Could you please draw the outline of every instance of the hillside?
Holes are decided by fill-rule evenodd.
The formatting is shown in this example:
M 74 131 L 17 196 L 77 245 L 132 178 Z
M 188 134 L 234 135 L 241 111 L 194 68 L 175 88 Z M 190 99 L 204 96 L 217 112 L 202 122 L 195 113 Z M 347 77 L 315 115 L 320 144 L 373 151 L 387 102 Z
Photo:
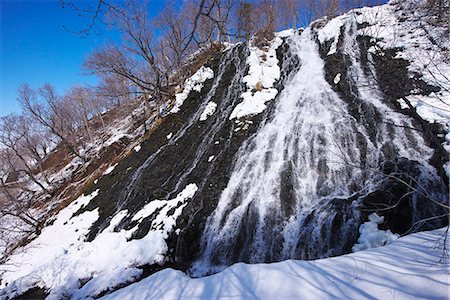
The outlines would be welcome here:
M 108 112 L 112 120 L 93 134 L 98 138 L 83 148 L 90 160 L 82 161 L 77 157 L 56 167 L 51 180 L 65 177 L 54 198 L 35 209 L 48 217 L 40 230 L 25 237 L 27 241 L 10 247 L 5 243 L 0 269 L 0 296 L 9 300 L 22 295 L 50 299 L 84 299 L 104 296 L 113 299 L 210 297 L 273 298 L 275 289 L 287 298 L 304 293 L 306 298 L 444 298 L 447 292 L 445 250 L 434 250 L 432 244 L 446 243 L 448 222 L 450 131 L 450 47 L 448 24 L 438 21 L 422 1 L 390 1 L 383 6 L 355 9 L 333 19 L 322 18 L 303 29 L 290 29 L 275 33 L 273 39 L 262 42 L 258 35 L 246 43 L 225 46 L 188 78 L 172 100 L 150 111 L 136 103 L 121 112 Z M 394 241 L 400 236 L 424 230 L 434 231 L 413 234 Z M 316 288 L 330 283 L 330 291 Z M 377 249 L 365 249 L 392 243 Z

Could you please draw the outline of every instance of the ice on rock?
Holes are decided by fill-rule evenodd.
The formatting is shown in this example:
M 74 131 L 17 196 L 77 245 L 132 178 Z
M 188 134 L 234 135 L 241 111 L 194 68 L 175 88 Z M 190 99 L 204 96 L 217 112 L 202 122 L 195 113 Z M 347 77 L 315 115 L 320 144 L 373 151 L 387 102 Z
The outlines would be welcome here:
M 335 77 L 333 81 L 335 83 L 333 84 L 338 84 L 340 81 L 341 77 L 341 73 L 338 73 Z
M 448 263 L 436 263 L 439 259 L 442 249 L 436 249 L 436 241 L 446 232 L 444 228 L 427 232 L 423 232 L 400 238 L 387 246 L 336 257 L 316 260 L 289 260 L 276 263 L 251 265 L 240 263 L 234 265 L 217 274 L 201 278 L 191 278 L 182 272 L 174 269 L 165 269 L 129 286 L 104 296 L 101 300 L 185 299 L 351 299 L 448 299 Z M 436 262 L 431 263 L 434 258 Z

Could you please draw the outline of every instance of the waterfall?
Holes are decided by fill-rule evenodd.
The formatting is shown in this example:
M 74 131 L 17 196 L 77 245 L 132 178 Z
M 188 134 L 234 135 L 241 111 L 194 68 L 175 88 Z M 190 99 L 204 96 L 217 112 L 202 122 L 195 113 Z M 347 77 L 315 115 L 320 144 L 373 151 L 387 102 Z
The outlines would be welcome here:
M 293 53 L 298 58 L 301 64 L 279 95 L 272 116 L 239 150 L 229 182 L 219 198 L 217 207 L 209 217 L 201 239 L 202 251 L 199 260 L 195 262 L 190 270 L 191 275 L 200 276 L 214 272 L 234 262 L 242 261 L 251 263 L 276 261 L 291 258 L 308 259 L 340 254 L 348 246 L 349 236 L 355 236 L 360 223 L 356 200 L 374 190 L 381 179 L 378 169 L 385 160 L 401 157 L 412 159 L 420 157 L 424 165 L 432 153 L 419 134 L 405 128 L 412 127 L 409 119 L 382 103 L 383 95 L 377 88 L 376 79 L 362 68 L 359 45 L 356 41 L 356 24 L 350 20 L 346 24 L 343 51 L 350 61 L 346 79 L 354 86 L 353 92 L 359 106 L 361 118 L 357 119 L 349 113 L 348 104 L 342 100 L 325 79 L 324 63 L 319 54 L 312 29 L 308 28 L 300 34 L 287 38 Z
M 211 86 L 205 95 L 201 98 L 198 106 L 188 120 L 175 132 L 169 140 L 153 153 L 130 175 L 119 194 L 113 212 L 109 216 L 113 216 L 124 209 L 140 209 L 152 197 L 147 194 L 153 192 L 147 186 L 148 176 L 154 176 L 152 172 L 161 164 L 170 164 L 174 168 L 171 175 L 163 180 L 167 193 L 163 200 L 167 200 L 172 198 L 191 182 L 189 177 L 201 160 L 207 161 L 207 152 L 214 144 L 217 133 L 224 128 L 227 123 L 230 114 L 245 86 L 241 81 L 247 70 L 245 59 L 247 49 L 242 45 L 237 45 L 222 55 Z M 199 118 L 207 104 L 213 99 L 219 97 L 222 101 L 218 103 L 218 107 L 214 115 L 209 118 L 210 123 L 206 126 L 203 125 L 201 134 L 195 137 L 195 143 L 192 137 L 193 128 L 199 127 Z M 181 156 L 167 154 L 179 152 L 178 146 L 190 144 L 192 151 Z M 228 88 L 223 89 L 223 77 L 227 72 L 233 74 Z M 201 189 L 214 165 L 210 164 L 202 182 L 195 182 Z M 99 232 L 108 226 L 109 219 L 102 223 Z M 128 222 L 123 222 L 119 228 L 126 226 Z M 225 142 L 229 143 L 230 138 Z M 180 164 L 180 160 L 184 161 Z

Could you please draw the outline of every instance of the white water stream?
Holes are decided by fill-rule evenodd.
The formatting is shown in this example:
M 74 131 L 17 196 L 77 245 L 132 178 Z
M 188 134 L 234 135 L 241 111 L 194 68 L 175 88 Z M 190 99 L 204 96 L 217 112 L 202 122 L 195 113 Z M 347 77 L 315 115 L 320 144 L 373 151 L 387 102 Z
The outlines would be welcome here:
M 346 30 L 344 50 L 352 62 L 348 70 L 347 80 L 354 80 L 359 84 L 355 95 L 361 102 L 361 110 L 367 109 L 384 121 L 375 130 L 375 136 L 370 136 L 363 120 L 357 120 L 348 113 L 347 105 L 333 90 L 325 79 L 324 64 L 310 28 L 290 38 L 289 42 L 293 53 L 298 56 L 301 65 L 296 75 L 286 85 L 278 98 L 272 120 L 266 123 L 240 150 L 227 186 L 221 195 L 216 209 L 208 219 L 202 239 L 203 252 L 200 260 L 193 264 L 190 274 L 197 276 L 213 272 L 235 261 L 258 262 L 278 260 L 289 258 L 304 258 L 333 255 L 335 248 L 338 252 L 344 247 L 345 237 L 340 241 L 340 234 L 344 235 L 357 229 L 358 212 L 350 207 L 348 212 L 340 211 L 339 200 L 369 192 L 376 183 L 377 175 L 375 171 L 384 159 L 383 147 L 389 147 L 396 155 L 408 158 L 429 157 L 432 153 L 418 133 L 406 132 L 404 128 L 383 124 L 390 123 L 410 125 L 401 114 L 393 112 L 381 102 L 382 98 L 375 82 L 365 75 L 360 64 L 359 50 L 353 25 L 350 20 Z M 337 221 L 341 229 L 337 232 L 331 230 Z M 336 220 L 338 214 L 347 215 Z

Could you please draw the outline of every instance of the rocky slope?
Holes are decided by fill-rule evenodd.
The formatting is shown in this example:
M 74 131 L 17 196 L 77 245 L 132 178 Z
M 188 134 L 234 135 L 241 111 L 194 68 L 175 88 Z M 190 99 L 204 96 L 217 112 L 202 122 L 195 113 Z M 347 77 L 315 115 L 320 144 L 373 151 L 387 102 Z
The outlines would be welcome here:
M 186 83 L 174 106 L 168 105 L 157 129 L 131 153 L 108 170 L 85 194 L 59 213 L 54 219 L 28 247 L 17 249 L 2 266 L 1 283 L 3 297 L 14 297 L 38 286 L 50 298 L 76 298 L 97 297 L 162 268 L 170 266 L 182 270 L 195 277 L 217 272 L 237 262 L 257 263 L 297 259 L 315 259 L 349 253 L 359 237 L 358 229 L 373 211 L 384 217 L 383 228 L 399 234 L 445 226 L 448 221 L 448 178 L 444 166 L 448 166 L 448 154 L 445 150 L 450 106 L 450 73 L 448 27 L 436 22 L 420 3 L 413 1 L 392 2 L 379 7 L 358 9 L 331 20 L 321 19 L 305 29 L 282 31 L 263 49 L 242 43 L 231 47 L 209 62 Z

